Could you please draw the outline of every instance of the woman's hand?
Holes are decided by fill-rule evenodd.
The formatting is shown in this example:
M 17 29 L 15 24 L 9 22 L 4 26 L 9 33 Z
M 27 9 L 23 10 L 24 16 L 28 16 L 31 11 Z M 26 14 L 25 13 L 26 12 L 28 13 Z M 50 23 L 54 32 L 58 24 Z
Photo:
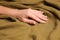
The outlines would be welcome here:
M 47 16 L 43 15 L 44 13 L 45 12 L 35 10 L 28 8 L 30 9 L 27 9 L 17 10 L 10 13 L 11 15 L 13 14 L 13 16 L 14 16 L 20 20 L 20 21 L 30 24 L 36 24 L 37 22 L 42 23 L 46 23 L 47 19 Z M 11 13 L 12 13 L 12 14 L 11 14 Z
M 45 12 L 35 10 L 28 8 L 30 9 L 21 9 L 23 10 L 14 9 L 2 6 L 0 6 L 0 14 L 4 14 L 10 16 L 16 17 L 17 18 L 21 21 L 29 24 L 36 24 L 37 22 L 42 23 L 46 23 L 47 19 L 47 16 L 43 15 L 44 13 Z

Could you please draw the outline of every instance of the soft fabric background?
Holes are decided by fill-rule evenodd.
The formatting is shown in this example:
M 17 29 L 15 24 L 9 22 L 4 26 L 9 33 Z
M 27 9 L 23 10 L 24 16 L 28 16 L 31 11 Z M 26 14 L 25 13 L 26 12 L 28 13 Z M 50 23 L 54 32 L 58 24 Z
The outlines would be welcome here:
M 5 6 L 11 8 L 19 9 L 22 10 L 20 9 L 32 8 L 32 9 L 44 11 L 46 13 L 43 15 L 47 15 L 48 16 L 48 20 L 46 24 L 42 24 L 38 23 L 35 25 L 34 26 L 21 22 L 17 19 L 16 18 L 5 15 L 0 15 L 0 40 L 60 40 L 60 0 L 0 0 L 0 5 Z

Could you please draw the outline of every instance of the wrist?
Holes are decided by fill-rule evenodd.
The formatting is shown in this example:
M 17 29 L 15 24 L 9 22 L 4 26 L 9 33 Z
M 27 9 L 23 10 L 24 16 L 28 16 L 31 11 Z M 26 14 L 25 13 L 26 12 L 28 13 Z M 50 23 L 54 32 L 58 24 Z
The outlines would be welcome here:
M 17 9 L 7 8 L 4 14 L 10 16 L 16 17 L 17 15 L 18 12 L 19 14 L 19 10 Z

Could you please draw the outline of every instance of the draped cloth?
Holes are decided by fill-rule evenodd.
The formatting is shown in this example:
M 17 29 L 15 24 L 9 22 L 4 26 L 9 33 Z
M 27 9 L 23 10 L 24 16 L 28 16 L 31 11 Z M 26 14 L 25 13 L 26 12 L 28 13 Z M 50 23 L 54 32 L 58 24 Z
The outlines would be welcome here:
M 60 34 L 59 29 L 60 31 L 59 25 L 60 27 L 59 23 L 60 25 L 60 0 L 0 0 L 0 5 L 7 7 L 21 10 L 22 9 L 26 9 L 30 8 L 36 10 L 43 11 L 44 13 L 44 15 L 48 16 L 48 20 L 47 23 L 44 24 L 38 23 L 35 25 L 34 26 L 21 22 L 17 19 L 16 18 L 5 15 L 0 15 L 0 40 L 60 40 Z

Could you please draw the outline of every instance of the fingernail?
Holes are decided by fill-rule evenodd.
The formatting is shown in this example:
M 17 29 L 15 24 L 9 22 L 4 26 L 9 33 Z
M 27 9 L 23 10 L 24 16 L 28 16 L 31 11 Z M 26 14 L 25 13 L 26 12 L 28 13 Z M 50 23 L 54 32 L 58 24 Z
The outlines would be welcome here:
M 47 17 L 46 15 L 45 17 Z
M 44 21 L 42 21 L 42 23 L 47 23 Z
M 36 22 L 33 23 L 36 24 Z
M 47 18 L 46 20 L 48 20 Z
M 47 16 L 45 16 L 45 20 L 48 20 Z
M 47 21 L 49 19 L 45 18 L 44 21 Z

